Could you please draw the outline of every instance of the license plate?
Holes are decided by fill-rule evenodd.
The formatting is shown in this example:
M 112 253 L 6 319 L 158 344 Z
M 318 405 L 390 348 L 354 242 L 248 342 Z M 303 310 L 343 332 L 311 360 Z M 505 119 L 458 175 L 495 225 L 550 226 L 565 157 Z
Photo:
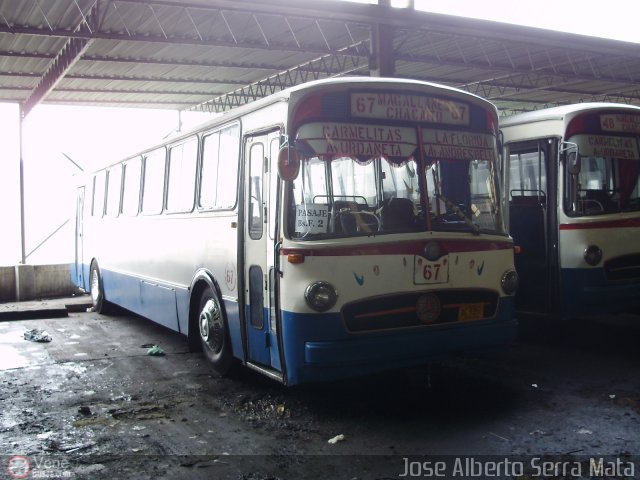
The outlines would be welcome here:
M 464 304 L 459 307 L 458 320 L 461 321 L 475 320 L 482 319 L 484 314 L 484 307 L 483 303 L 475 303 L 471 304 Z
M 425 258 L 415 254 L 414 259 L 414 284 L 431 284 L 444 283 L 448 282 L 448 254 L 434 261 L 430 261 Z

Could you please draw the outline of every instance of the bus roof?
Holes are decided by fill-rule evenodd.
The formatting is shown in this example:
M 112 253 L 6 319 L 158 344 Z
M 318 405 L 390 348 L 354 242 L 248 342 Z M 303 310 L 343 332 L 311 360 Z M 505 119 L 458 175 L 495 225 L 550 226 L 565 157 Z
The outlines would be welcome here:
M 99 171 L 110 167 L 128 158 L 136 157 L 158 148 L 181 140 L 201 131 L 231 122 L 249 113 L 279 102 L 295 101 L 295 97 L 299 97 L 314 90 L 348 85 L 355 88 L 362 87 L 373 87 L 378 86 L 382 88 L 415 87 L 433 91 L 433 93 L 448 93 L 452 96 L 461 99 L 489 108 L 497 115 L 497 109 L 493 103 L 479 96 L 457 88 L 439 84 L 417 80 L 403 78 L 385 77 L 348 76 L 315 80 L 290 87 L 254 101 L 234 108 L 181 132 L 175 132 L 164 139 L 106 165 L 99 167 L 93 171 Z
M 316 89 L 336 87 L 347 85 L 365 87 L 386 86 L 391 88 L 404 86 L 409 87 L 413 86 L 441 92 L 447 92 L 456 97 L 489 107 L 497 114 L 497 108 L 489 101 L 479 96 L 463 90 L 452 87 L 434 83 L 404 78 L 382 77 L 349 76 L 314 80 L 287 88 L 244 105 L 239 106 L 223 113 L 185 131 L 175 133 L 160 143 L 149 147 L 135 154 L 137 155 L 188 136 L 198 131 L 231 121 L 246 114 L 277 102 L 293 100 L 295 96 L 303 95 Z
M 640 113 L 640 107 L 626 104 L 599 102 L 597 103 L 585 103 L 573 104 L 543 109 L 500 118 L 500 127 L 509 127 L 529 123 L 556 120 L 562 120 L 568 117 L 572 117 L 576 114 L 597 110 L 608 109 L 618 109 L 631 110 Z
M 316 80 L 297 85 L 283 90 L 275 95 L 289 96 L 293 92 L 316 88 L 320 86 L 324 87 L 332 85 L 338 85 L 358 83 L 375 85 L 373 84 L 407 85 L 425 86 L 443 90 L 447 90 L 458 95 L 462 95 L 466 97 L 474 97 L 490 104 L 490 102 L 474 94 L 457 88 L 435 83 L 404 78 L 390 77 L 376 77 L 351 76 L 347 77 L 339 77 Z
M 479 96 L 457 88 L 439 84 L 417 80 L 403 78 L 385 77 L 348 76 L 314 80 L 287 88 L 228 111 L 217 117 L 195 128 L 197 130 L 210 123 L 218 123 L 224 118 L 233 118 L 278 101 L 287 101 L 293 96 L 317 89 L 322 88 L 338 87 L 342 85 L 381 86 L 411 86 L 431 88 L 435 90 L 447 91 L 456 96 L 474 100 L 478 103 L 485 103 L 496 108 L 491 102 Z

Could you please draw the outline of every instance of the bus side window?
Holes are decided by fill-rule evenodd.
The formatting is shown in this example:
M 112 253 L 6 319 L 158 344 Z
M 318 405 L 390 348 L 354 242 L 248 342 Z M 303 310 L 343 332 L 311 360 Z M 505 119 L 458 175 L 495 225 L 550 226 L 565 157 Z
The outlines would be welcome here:
M 269 176 L 270 181 L 269 190 L 269 217 L 268 221 L 269 229 L 269 235 L 271 239 L 275 239 L 276 235 L 276 225 L 277 187 L 278 175 L 272 173 Z M 271 138 L 270 147 L 270 153 L 269 157 L 273 163 L 273 161 L 278 158 L 278 153 L 280 145 L 280 141 L 279 137 Z
M 194 203 L 197 157 L 197 150 L 198 148 L 197 137 L 192 137 L 185 142 L 172 147 L 169 152 L 169 162 L 167 202 L 167 210 L 170 212 L 190 212 L 193 208 Z
M 215 207 L 217 203 L 217 193 L 218 175 L 220 155 L 220 135 L 218 131 L 208 135 L 203 138 L 203 146 L 200 187 L 199 202 L 199 207 L 207 209 L 211 209 Z
M 203 139 L 203 147 L 199 197 L 198 206 L 203 209 L 231 209 L 236 205 L 239 156 L 239 125 L 235 125 L 206 135 Z
M 257 143 L 251 146 L 249 168 L 249 179 L 250 183 L 249 190 L 250 199 L 248 216 L 250 237 L 255 240 L 262 238 L 263 224 L 263 213 L 262 209 L 263 201 L 263 187 L 262 185 L 265 153 L 263 143 Z
M 127 161 L 124 165 L 123 197 L 122 202 L 122 212 L 124 215 L 133 216 L 137 215 L 139 211 L 140 190 L 141 170 L 141 157 L 136 157 Z
M 514 204 L 544 203 L 546 196 L 546 183 L 545 152 L 537 149 L 534 151 L 511 153 L 509 159 L 510 168 L 509 173 L 509 201 Z
M 546 196 L 545 192 L 546 182 L 545 155 L 543 150 L 539 150 L 537 145 L 533 145 L 529 151 L 512 152 L 509 157 L 510 164 L 509 179 L 509 212 L 510 232 L 514 239 L 522 249 L 524 254 L 518 258 L 522 269 L 528 267 L 546 257 Z
M 121 192 L 122 182 L 122 164 L 118 164 L 108 169 L 107 184 L 106 216 L 117 217 L 120 211 Z
M 92 216 L 98 217 L 102 217 L 104 213 L 105 199 L 105 194 L 106 172 L 107 171 L 103 170 L 94 175 L 93 189 Z
M 145 163 L 142 198 L 142 214 L 157 214 L 161 213 L 163 208 L 164 192 L 165 158 L 165 151 L 163 147 L 148 154 L 145 159 Z

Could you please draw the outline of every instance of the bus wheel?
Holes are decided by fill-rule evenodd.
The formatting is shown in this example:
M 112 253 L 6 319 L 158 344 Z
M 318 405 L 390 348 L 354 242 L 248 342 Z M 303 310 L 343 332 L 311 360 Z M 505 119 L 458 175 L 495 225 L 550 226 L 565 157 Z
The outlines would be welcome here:
M 102 314 L 108 313 L 108 302 L 105 300 L 104 295 L 103 280 L 97 262 L 94 261 L 91 266 L 90 275 L 90 290 L 92 302 L 92 305 L 95 311 Z
M 198 328 L 201 342 L 204 353 L 215 371 L 219 374 L 224 376 L 229 372 L 232 362 L 232 355 L 227 323 L 219 301 L 217 297 L 209 287 L 202 294 L 199 304 Z

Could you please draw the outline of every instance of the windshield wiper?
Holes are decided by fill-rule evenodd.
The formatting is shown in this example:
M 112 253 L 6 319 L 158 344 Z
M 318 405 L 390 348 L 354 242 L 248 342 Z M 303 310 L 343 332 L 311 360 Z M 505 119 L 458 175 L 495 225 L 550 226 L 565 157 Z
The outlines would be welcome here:
M 478 235 L 480 232 L 480 227 L 471 220 L 459 207 L 446 197 L 438 192 L 436 196 L 444 201 L 448 207 L 450 207 L 457 216 L 461 219 L 472 229 L 474 234 Z

